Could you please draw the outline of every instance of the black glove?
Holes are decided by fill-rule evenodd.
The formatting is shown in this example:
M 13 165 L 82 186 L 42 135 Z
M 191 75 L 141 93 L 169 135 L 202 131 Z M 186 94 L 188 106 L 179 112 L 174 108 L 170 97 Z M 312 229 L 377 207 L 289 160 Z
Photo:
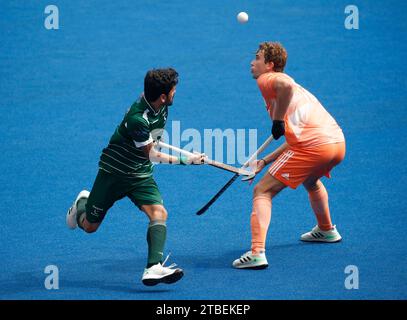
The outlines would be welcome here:
M 273 120 L 272 133 L 274 139 L 277 140 L 282 136 L 285 134 L 285 125 L 284 121 L 280 120 Z

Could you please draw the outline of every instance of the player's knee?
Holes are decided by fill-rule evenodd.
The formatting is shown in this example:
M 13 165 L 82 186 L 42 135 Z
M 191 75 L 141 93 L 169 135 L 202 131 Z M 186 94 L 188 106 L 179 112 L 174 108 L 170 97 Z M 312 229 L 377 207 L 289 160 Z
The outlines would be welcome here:
M 259 184 L 261 183 L 257 184 L 256 184 L 253 190 L 253 197 L 260 196 L 258 195 L 262 194 L 263 190 L 262 186 Z
M 313 184 L 309 185 L 306 187 L 307 191 L 312 192 L 316 192 L 319 188 L 318 184 L 314 183 L 316 184 Z
M 304 185 L 307 191 L 310 192 L 315 192 L 319 190 L 322 184 L 322 183 L 318 178 L 318 180 L 310 182 L 305 182 Z
M 158 207 L 160 208 L 156 208 L 152 213 L 150 217 L 151 220 L 161 220 L 166 221 L 167 219 L 168 214 L 165 208 L 163 207 Z
M 265 185 L 260 182 L 254 187 L 253 194 L 253 198 L 257 197 L 258 196 L 267 196 L 272 198 L 280 191 L 272 185 Z

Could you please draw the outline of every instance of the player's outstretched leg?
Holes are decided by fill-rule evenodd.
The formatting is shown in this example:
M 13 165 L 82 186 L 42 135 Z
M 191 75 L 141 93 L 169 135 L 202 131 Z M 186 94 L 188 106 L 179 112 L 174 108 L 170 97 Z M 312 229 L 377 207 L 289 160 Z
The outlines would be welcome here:
M 312 230 L 306 233 L 302 234 L 300 240 L 310 242 L 339 242 L 342 238 L 334 225 L 332 224 L 331 219 L 329 207 L 328 194 L 326 189 L 320 179 L 311 177 L 304 182 L 304 186 L 308 192 L 309 196 L 310 203 L 318 223 Z
M 265 251 L 267 234 L 272 214 L 272 198 L 285 188 L 283 184 L 272 176 L 267 173 L 254 188 L 253 201 L 253 209 L 250 220 L 252 237 L 251 244 L 251 250 L 245 253 L 239 258 L 233 261 L 232 266 L 239 269 L 263 269 L 268 267 L 268 263 L 266 258 Z
M 149 226 L 147 232 L 148 254 L 148 261 L 142 277 L 143 285 L 152 286 L 162 283 L 170 284 L 179 281 L 183 276 L 183 270 L 179 268 L 175 268 L 177 264 L 172 264 L 166 268 L 165 264 L 170 255 L 162 262 L 164 248 L 166 239 L 167 227 L 166 225 L 167 213 L 165 209 L 162 205 L 143 205 L 142 210 L 146 213 L 150 220 Z
M 253 210 L 250 221 L 251 226 L 252 240 L 251 250 L 246 252 L 239 258 L 233 261 L 232 266 L 239 269 L 263 269 L 268 267 L 268 264 L 265 253 L 265 243 L 268 229 L 271 217 L 271 200 L 269 197 L 260 196 L 253 198 Z M 260 216 L 256 213 L 259 212 Z
M 77 217 L 78 213 L 80 214 L 86 210 L 85 207 L 86 202 L 89 197 L 90 192 L 86 190 L 82 190 L 77 196 L 71 207 L 69 209 L 66 216 L 66 222 L 67 226 L 71 229 L 75 229 L 78 225 L 77 221 Z

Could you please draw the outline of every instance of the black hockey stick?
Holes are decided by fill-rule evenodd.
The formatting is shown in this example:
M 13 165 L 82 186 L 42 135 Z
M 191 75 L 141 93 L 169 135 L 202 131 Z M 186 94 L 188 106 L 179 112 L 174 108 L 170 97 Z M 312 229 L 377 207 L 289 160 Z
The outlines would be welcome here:
M 230 187 L 240 174 L 235 174 L 209 201 L 209 202 L 202 207 L 196 214 L 201 215 L 208 210 L 211 205 Z M 273 139 L 273 138 L 272 134 L 260 147 L 246 162 L 242 167 L 243 168 L 247 167 L 251 161 L 253 161 L 260 153 L 264 151 L 264 150 L 270 143 Z M 256 177 L 253 173 L 252 178 Z M 250 179 L 246 179 L 244 180 L 248 180 Z

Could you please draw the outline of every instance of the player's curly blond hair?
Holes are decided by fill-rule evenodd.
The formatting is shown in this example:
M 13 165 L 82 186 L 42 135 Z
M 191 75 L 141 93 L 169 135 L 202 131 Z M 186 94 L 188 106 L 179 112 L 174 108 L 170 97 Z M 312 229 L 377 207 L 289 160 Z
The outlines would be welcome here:
M 283 72 L 286 64 L 287 58 L 287 52 L 283 46 L 278 42 L 262 42 L 259 46 L 258 52 L 261 51 L 265 54 L 264 55 L 265 63 L 273 62 L 274 64 L 274 71 L 279 72 Z

